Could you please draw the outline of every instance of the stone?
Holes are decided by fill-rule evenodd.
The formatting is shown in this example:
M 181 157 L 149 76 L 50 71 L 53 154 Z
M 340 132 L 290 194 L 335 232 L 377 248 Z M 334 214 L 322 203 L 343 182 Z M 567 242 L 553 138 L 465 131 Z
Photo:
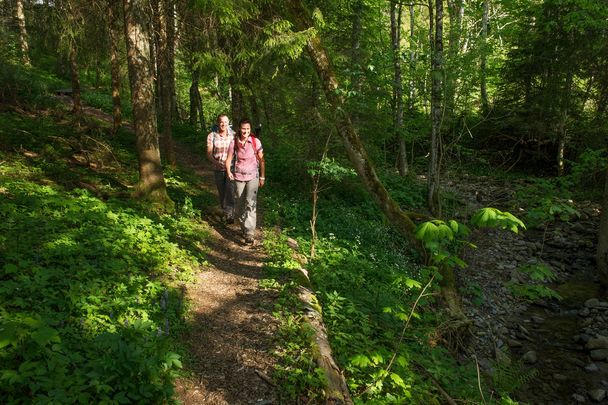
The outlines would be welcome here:
M 534 322 L 540 324 L 544 323 L 545 319 L 539 316 L 532 316 L 531 319 Z
M 586 343 L 586 347 L 588 350 L 603 349 L 608 349 L 608 337 L 603 336 L 599 336 L 596 338 L 588 339 L 590 340 Z
M 606 360 L 608 357 L 608 349 L 595 349 L 597 350 L 592 350 L 590 353 L 591 358 L 594 360 Z
M 602 389 L 597 389 L 589 391 L 589 395 L 592 400 L 596 402 L 600 402 L 604 400 L 606 396 L 606 391 Z
M 554 375 L 553 373 L 553 377 L 556 381 L 563 382 L 564 382 L 568 380 L 568 377 L 562 374 L 556 373 Z
M 573 394 L 572 397 L 575 402 L 580 403 L 585 403 L 586 401 L 585 397 L 579 394 Z
M 522 347 L 522 343 L 519 341 L 515 339 L 507 339 L 507 343 L 509 347 L 513 347 L 514 348 L 518 347 Z
M 591 311 L 590 311 L 589 307 L 586 307 L 584 308 L 578 312 L 578 315 L 582 317 L 586 317 L 590 315 Z
M 585 371 L 590 372 L 588 373 L 593 373 L 599 371 L 599 367 L 594 363 L 591 363 L 585 366 Z
M 525 363 L 532 364 L 536 363 L 538 359 L 537 356 L 536 352 L 532 350 L 531 350 L 527 352 L 522 356 L 522 359 Z
M 600 301 L 596 298 L 591 298 L 587 300 L 586 300 L 584 305 L 586 306 L 584 307 L 590 308 L 599 306 Z

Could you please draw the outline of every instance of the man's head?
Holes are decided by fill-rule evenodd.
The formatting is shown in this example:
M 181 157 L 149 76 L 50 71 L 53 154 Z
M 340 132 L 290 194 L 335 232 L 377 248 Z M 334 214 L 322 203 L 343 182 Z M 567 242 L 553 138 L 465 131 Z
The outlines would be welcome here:
M 217 118 L 217 122 L 220 132 L 224 132 L 228 129 L 229 125 L 229 120 L 227 115 L 225 114 L 219 114 Z

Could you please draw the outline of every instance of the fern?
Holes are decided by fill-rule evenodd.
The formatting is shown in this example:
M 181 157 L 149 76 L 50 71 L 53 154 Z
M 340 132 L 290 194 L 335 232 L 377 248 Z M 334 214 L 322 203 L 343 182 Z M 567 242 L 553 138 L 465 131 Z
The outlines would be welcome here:
M 533 368 L 531 369 L 526 369 L 521 359 L 516 361 L 510 361 L 509 357 L 505 355 L 502 359 L 497 361 L 494 366 L 494 372 L 492 375 L 492 379 L 493 385 L 497 392 L 502 396 L 506 396 L 513 392 L 522 386 L 528 383 L 538 375 L 538 370 Z

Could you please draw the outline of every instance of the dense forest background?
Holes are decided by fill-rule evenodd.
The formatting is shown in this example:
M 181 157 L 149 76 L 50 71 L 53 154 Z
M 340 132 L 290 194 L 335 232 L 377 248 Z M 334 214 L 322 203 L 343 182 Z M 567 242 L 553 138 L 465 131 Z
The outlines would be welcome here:
M 84 402 L 173 402 L 175 379 L 188 372 L 189 351 L 179 340 L 188 327 L 188 305 L 182 291 L 207 260 L 208 224 L 213 222 L 214 197 L 196 186 L 200 181 L 184 164 L 184 148 L 204 158 L 206 137 L 219 113 L 227 113 L 232 124 L 248 116 L 265 147 L 268 185 L 262 192 L 268 273 L 260 286 L 277 290 L 282 297 L 276 311 L 284 344 L 273 377 L 281 403 L 317 403 L 326 399 L 375 403 L 477 403 L 557 400 L 552 395 L 603 397 L 589 378 L 565 394 L 551 384 L 568 385 L 555 376 L 548 388 L 532 394 L 524 388 L 540 376 L 532 361 L 521 362 L 501 344 L 488 342 L 475 314 L 485 311 L 492 319 L 489 280 L 507 277 L 499 290 L 515 303 L 504 311 L 523 314 L 522 304 L 564 305 L 562 286 L 572 279 L 586 279 L 582 301 L 592 315 L 603 311 L 601 286 L 608 286 L 608 218 L 599 215 L 608 205 L 607 153 L 608 121 L 608 3 L 604 0 L 434 0 L 410 3 L 387 0 L 276 1 L 222 0 L 0 0 L 0 328 L 0 392 L 9 403 Z M 336 393 L 314 360 L 316 354 L 294 298 L 299 277 L 290 273 L 305 264 L 347 390 Z M 608 346 L 607 318 L 576 336 L 605 370 Z M 501 256 L 487 246 L 506 243 L 527 228 L 528 256 L 519 257 L 509 249 Z M 550 251 L 544 243 L 556 234 L 568 243 Z M 488 268 L 474 267 L 478 256 L 495 258 Z M 571 227 L 590 236 L 579 244 L 569 234 Z M 570 255 L 586 256 L 579 269 Z M 289 249 L 297 244 L 299 263 Z M 464 273 L 470 263 L 479 273 Z

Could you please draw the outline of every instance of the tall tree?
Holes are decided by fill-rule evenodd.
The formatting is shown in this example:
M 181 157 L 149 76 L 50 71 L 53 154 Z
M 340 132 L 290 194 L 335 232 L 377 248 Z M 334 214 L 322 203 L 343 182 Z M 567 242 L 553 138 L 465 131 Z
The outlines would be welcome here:
M 393 87 L 393 127 L 395 138 L 398 143 L 398 155 L 397 166 L 401 176 L 406 176 L 408 172 L 407 156 L 405 139 L 402 134 L 404 109 L 403 104 L 403 92 L 401 62 L 401 37 L 402 5 L 392 1 L 390 5 L 391 33 L 392 53 L 394 70 Z
M 24 11 L 23 0 L 15 0 L 15 8 L 14 13 L 17 24 L 19 28 L 19 40 L 21 51 L 21 56 L 23 64 L 27 66 L 31 65 L 29 54 L 29 44 L 26 26 L 26 20 Z
M 487 90 L 487 64 L 488 42 L 488 31 L 489 9 L 489 4 L 490 0 L 483 0 L 481 36 L 480 68 L 480 94 L 481 100 L 482 112 L 485 116 L 489 110 L 489 106 Z
M 443 4 L 442 0 L 435 0 L 434 21 L 433 18 L 433 12 L 430 12 L 430 25 L 434 27 L 434 35 L 431 39 L 432 58 L 431 75 L 432 79 L 431 98 L 431 121 L 430 158 L 428 168 L 428 192 L 427 201 L 429 208 L 434 215 L 441 216 L 440 190 L 441 150 L 442 99 L 443 56 Z M 432 5 L 432 0 L 429 0 L 429 10 L 433 10 Z
M 154 97 L 154 86 L 151 68 L 150 49 L 150 28 L 148 22 L 150 17 L 147 13 L 147 2 L 143 0 L 123 0 L 124 16 L 125 39 L 127 46 L 127 57 L 136 142 L 139 164 L 139 182 L 137 186 L 136 197 L 148 200 L 172 210 L 173 204 L 166 191 L 166 186 L 162 169 L 157 130 Z
M 120 12 L 119 3 L 113 0 L 107 0 L 106 8 L 107 10 L 107 21 L 109 37 L 110 57 L 111 88 L 112 102 L 113 106 L 112 111 L 113 122 L 112 129 L 112 134 L 115 134 L 122 125 L 122 112 L 120 88 L 120 65 L 119 54 L 120 32 L 119 18 Z
M 173 27 L 169 27 L 173 22 L 173 18 L 169 24 L 169 15 L 173 10 L 168 0 L 157 0 L 153 2 L 154 18 L 156 29 L 155 35 L 157 46 L 156 58 L 157 56 L 159 92 L 161 111 L 162 132 L 160 138 L 161 152 L 163 152 L 168 163 L 172 165 L 176 164 L 172 135 L 173 93 L 173 73 L 171 67 L 174 55 L 172 54 L 173 46 L 169 44 L 169 40 L 173 41 L 173 36 L 168 33 L 173 31 Z

